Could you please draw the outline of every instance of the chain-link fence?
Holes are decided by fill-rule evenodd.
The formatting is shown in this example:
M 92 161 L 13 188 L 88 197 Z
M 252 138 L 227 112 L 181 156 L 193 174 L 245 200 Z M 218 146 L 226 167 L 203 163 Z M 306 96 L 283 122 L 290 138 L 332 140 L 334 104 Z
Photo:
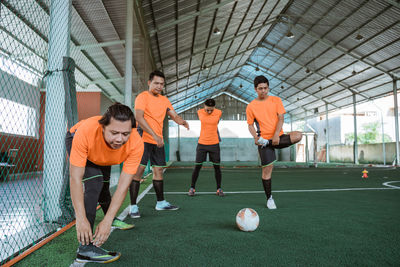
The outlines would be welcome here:
M 53 1 L 57 8 L 52 7 L 54 12 L 50 15 L 47 1 L 1 1 L 0 62 L 0 168 L 0 225 L 1 229 L 0 258 L 2 263 L 41 240 L 74 219 L 73 210 L 69 196 L 67 158 L 64 146 L 64 137 L 67 129 L 77 122 L 77 109 L 74 74 L 75 66 L 74 61 L 69 57 L 69 30 L 64 28 L 69 25 L 70 13 L 64 10 L 69 6 L 68 1 Z M 52 19 L 55 23 L 50 26 Z
M 126 49 L 124 40 L 126 28 L 124 22 L 128 16 L 134 17 L 132 26 L 134 54 L 132 58 L 133 69 L 129 75 L 132 80 L 133 97 L 147 88 L 147 76 L 155 66 L 145 28 L 141 21 L 140 8 L 134 3 L 135 10 L 128 15 L 126 3 L 115 4 L 109 1 L 35 0 L 0 0 L 0 7 L 0 202 L 0 264 L 8 261 L 53 233 L 73 220 L 74 216 L 69 190 L 68 156 L 65 151 L 64 137 L 67 129 L 79 120 L 96 115 L 100 115 L 114 102 L 124 102 Z M 89 109 L 93 101 L 98 105 L 94 110 Z

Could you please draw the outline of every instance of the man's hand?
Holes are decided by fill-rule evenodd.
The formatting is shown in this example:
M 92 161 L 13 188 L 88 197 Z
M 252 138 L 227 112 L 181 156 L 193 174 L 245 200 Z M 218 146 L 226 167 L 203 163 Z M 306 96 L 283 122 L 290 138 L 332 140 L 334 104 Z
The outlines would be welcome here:
M 262 146 L 262 147 L 266 147 L 269 143 L 269 140 L 262 138 L 264 137 L 259 137 L 258 142 L 258 144 Z
M 272 145 L 275 145 L 273 146 L 279 145 L 279 141 L 280 139 L 278 135 L 274 135 L 272 139 Z
M 79 243 L 83 245 L 89 245 L 93 240 L 92 230 L 89 222 L 85 216 L 84 218 L 76 220 L 76 224 L 77 238 Z
M 189 125 L 187 121 L 185 120 L 184 119 L 181 125 L 184 126 L 188 131 L 189 129 Z
M 111 222 L 104 219 L 97 225 L 94 237 L 94 241 L 93 244 L 98 247 L 105 243 L 108 238 L 110 234 L 111 229 L 112 221 Z
M 261 145 L 258 143 L 259 137 L 257 137 L 259 136 L 255 137 L 254 138 L 255 145 Z
M 156 135 L 152 137 L 154 138 L 154 139 L 157 143 L 157 147 L 163 147 L 164 145 L 163 139 L 157 135 Z

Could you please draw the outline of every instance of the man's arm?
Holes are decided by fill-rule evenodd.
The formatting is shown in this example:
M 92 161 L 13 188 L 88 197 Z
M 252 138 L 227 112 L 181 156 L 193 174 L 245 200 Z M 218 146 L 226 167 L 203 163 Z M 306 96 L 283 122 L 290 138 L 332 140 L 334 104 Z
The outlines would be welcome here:
M 70 187 L 71 197 L 75 212 L 76 216 L 76 226 L 77 236 L 78 242 L 84 245 L 88 245 L 93 239 L 92 230 L 89 221 L 87 220 L 86 213 L 84 205 L 84 197 L 82 181 L 85 169 L 84 167 L 78 167 L 70 164 Z
M 272 145 L 279 145 L 279 133 L 281 132 L 284 121 L 284 114 L 277 114 L 278 118 L 278 120 L 274 134 L 272 140 Z
M 248 129 L 251 135 L 253 136 L 255 144 L 258 145 L 259 145 L 258 141 L 259 137 L 258 137 L 256 129 L 255 129 L 253 124 L 248 124 Z
M 155 133 L 144 118 L 144 111 L 139 109 L 135 109 L 135 117 L 141 128 L 152 136 L 157 143 L 158 148 L 159 147 L 162 147 L 164 144 L 162 138 Z
M 174 110 L 168 110 L 167 113 L 171 118 L 174 121 L 179 125 L 183 125 L 185 128 L 189 130 L 189 123 L 188 125 L 187 121 L 183 120 Z
M 113 195 L 111 203 L 108 210 L 103 219 L 96 228 L 94 238 L 94 245 L 100 246 L 109 238 L 112 223 L 116 215 L 124 200 L 131 182 L 132 182 L 133 174 L 129 174 L 122 171 L 121 173 L 116 191 Z

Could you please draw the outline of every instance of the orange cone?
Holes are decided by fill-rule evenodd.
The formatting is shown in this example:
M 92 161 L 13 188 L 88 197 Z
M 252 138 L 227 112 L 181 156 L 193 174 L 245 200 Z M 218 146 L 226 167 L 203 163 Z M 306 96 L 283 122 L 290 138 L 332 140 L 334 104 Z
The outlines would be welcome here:
M 368 172 L 365 168 L 362 172 L 363 176 L 362 174 L 362 178 L 366 179 L 367 177 L 368 179 Z

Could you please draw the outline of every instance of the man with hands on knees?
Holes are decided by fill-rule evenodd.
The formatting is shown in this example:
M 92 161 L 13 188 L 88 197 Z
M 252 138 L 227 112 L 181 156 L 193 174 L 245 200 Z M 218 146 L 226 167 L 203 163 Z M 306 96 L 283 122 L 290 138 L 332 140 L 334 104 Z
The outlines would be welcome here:
M 136 129 L 136 121 L 133 113 L 128 106 L 117 103 L 109 107 L 103 116 L 95 116 L 79 122 L 68 131 L 66 137 L 66 148 L 70 156 L 70 191 L 76 217 L 77 240 L 80 244 L 77 253 L 76 262 L 91 262 L 108 263 L 119 259 L 121 255 L 119 252 L 111 252 L 99 247 L 109 238 L 111 227 L 125 230 L 135 227 L 121 221 L 115 217 L 127 193 L 129 186 L 138 167 L 144 151 L 144 144 Z M 111 166 L 123 163 L 123 167 L 119 179 L 117 189 L 112 198 L 109 189 Z M 93 236 L 93 230 L 96 214 L 96 208 L 99 203 L 105 215 L 103 220 L 99 223 Z

